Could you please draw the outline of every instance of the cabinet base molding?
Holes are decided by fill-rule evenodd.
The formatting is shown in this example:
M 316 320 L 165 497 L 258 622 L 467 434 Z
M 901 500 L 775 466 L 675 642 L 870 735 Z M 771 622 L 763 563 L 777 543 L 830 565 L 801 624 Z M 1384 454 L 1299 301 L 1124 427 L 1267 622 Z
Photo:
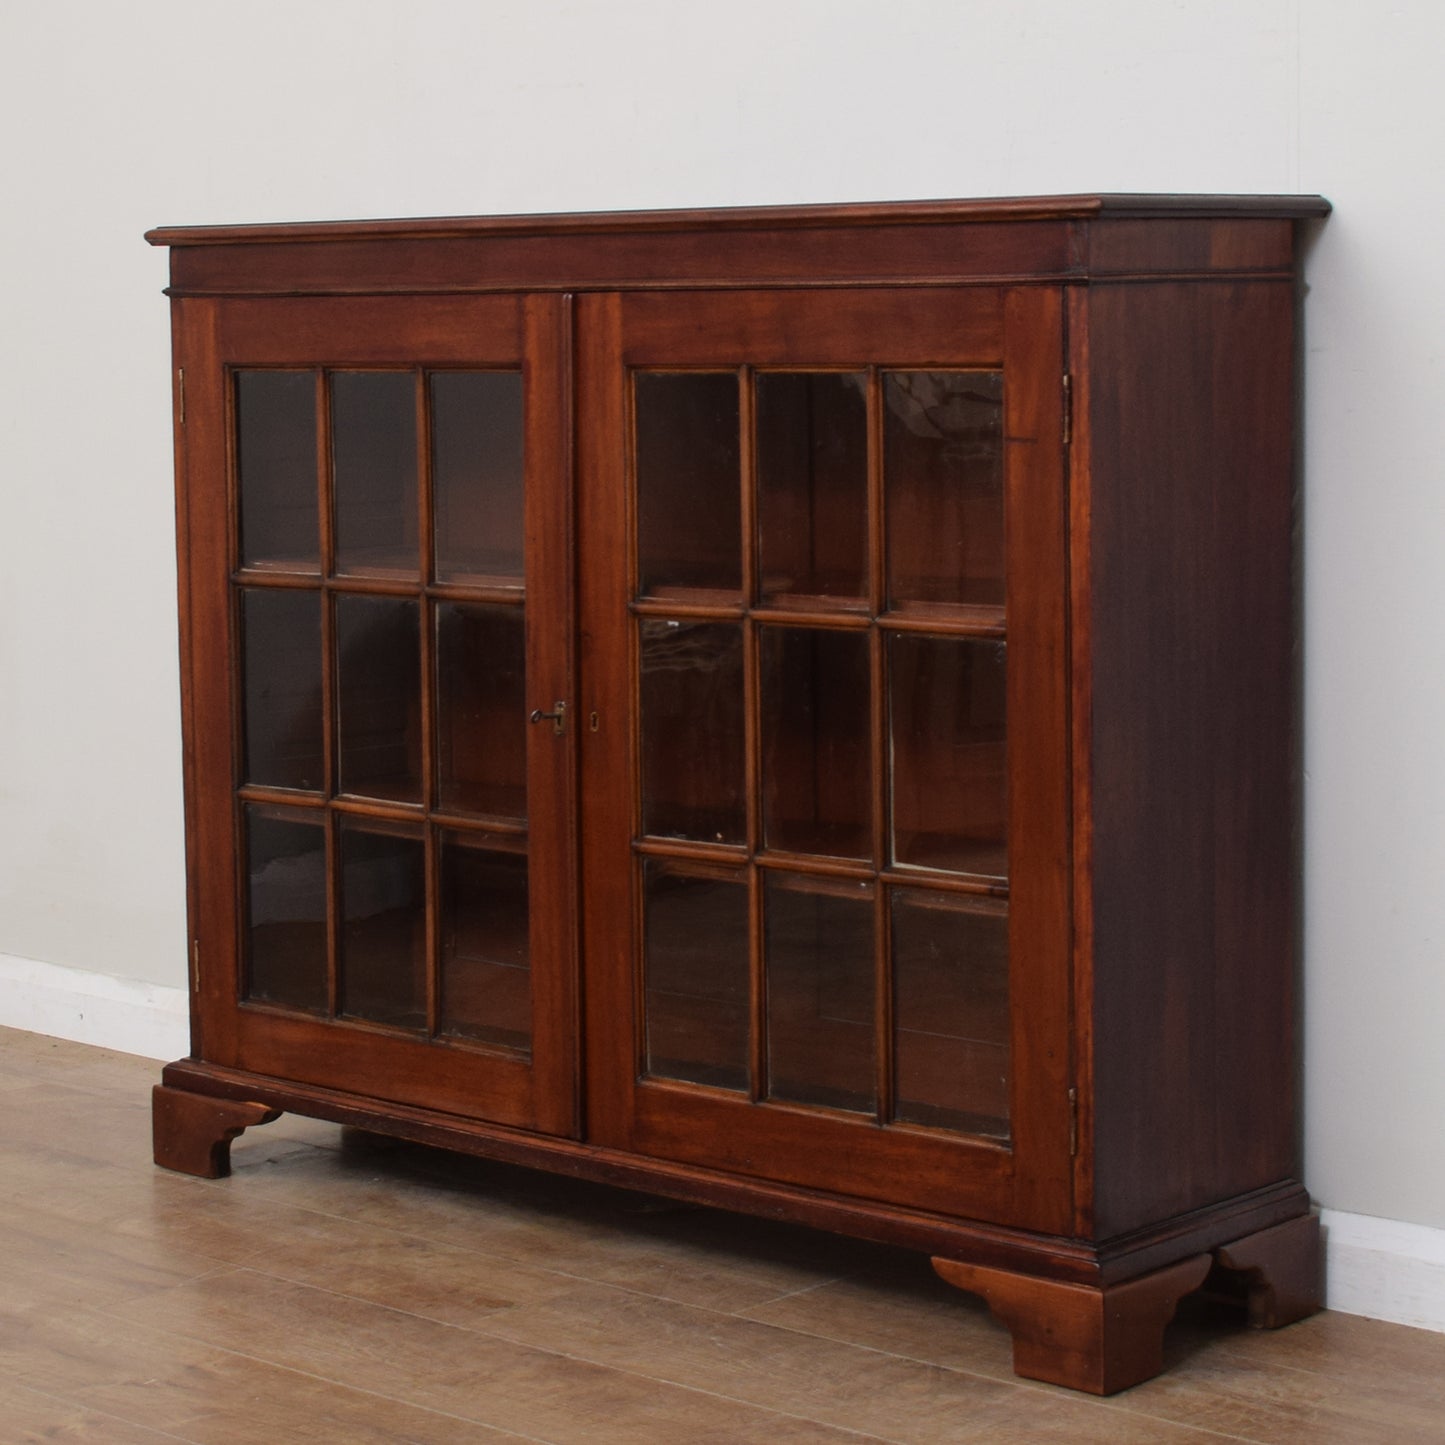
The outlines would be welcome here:
M 1302 1275 L 1288 1273 L 1306 1234 L 1319 1231 L 1306 1193 L 1296 1181 L 1286 1181 L 1112 1240 L 1100 1242 L 1035 1233 L 657 1159 L 570 1139 L 528 1133 L 461 1117 L 187 1059 L 167 1065 L 156 1093 L 158 1122 L 164 1113 L 167 1129 L 195 1139 L 190 1147 L 155 1154 L 158 1165 L 205 1176 L 211 1148 L 228 1157 L 230 1143 L 243 1129 L 290 1112 L 417 1143 L 689 1202 L 807 1226 L 917 1251 L 953 1265 L 965 1263 L 1006 1274 L 1099 1290 L 1112 1289 L 1228 1246 L 1232 1271 L 1245 1270 L 1259 1292 L 1271 1288 L 1297 1300 L 1308 1294 Z

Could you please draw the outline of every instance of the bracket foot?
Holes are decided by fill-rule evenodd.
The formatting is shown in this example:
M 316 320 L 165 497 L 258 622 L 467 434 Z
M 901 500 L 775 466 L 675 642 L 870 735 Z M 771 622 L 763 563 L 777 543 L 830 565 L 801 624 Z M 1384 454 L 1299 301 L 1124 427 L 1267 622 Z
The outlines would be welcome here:
M 994 1314 L 1010 1329 L 1013 1339 L 1016 1374 L 1100 1395 L 1112 1394 L 1160 1374 L 1163 1367 L 1163 1334 L 1182 1297 L 1201 1286 L 1212 1264 L 1206 1253 L 1116 1285 L 1098 1287 L 1050 1280 L 935 1257 L 934 1268 L 945 1281 L 985 1298 Z
M 1320 1226 L 1317 1216 L 1306 1215 L 1215 1249 L 1213 1258 L 1220 1269 L 1242 1275 L 1250 1325 L 1259 1328 L 1278 1328 L 1313 1314 L 1321 1308 L 1323 1289 L 1323 1258 Z
M 156 1165 L 204 1178 L 220 1178 L 230 1174 L 230 1143 L 248 1127 L 273 1121 L 282 1112 L 259 1103 L 223 1099 L 158 1085 L 153 1088 L 153 1146 Z

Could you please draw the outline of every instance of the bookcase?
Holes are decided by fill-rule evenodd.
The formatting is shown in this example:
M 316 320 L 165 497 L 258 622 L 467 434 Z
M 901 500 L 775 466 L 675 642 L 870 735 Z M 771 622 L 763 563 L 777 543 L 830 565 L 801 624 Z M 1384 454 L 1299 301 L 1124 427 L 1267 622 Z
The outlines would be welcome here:
M 1009 1325 L 1020 1373 L 1106 1393 L 1159 1371 L 1161 1334 L 1180 1297 L 1211 1279 L 1273 1326 L 1319 1302 L 1319 1233 L 1299 1178 L 1294 533 L 1298 229 L 1329 210 L 1319 197 L 1095 196 L 830 207 L 161 229 L 148 238 L 171 249 L 193 1024 L 191 1056 L 168 1066 L 155 1096 L 157 1162 L 204 1175 L 225 1172 L 232 1138 L 282 1110 L 919 1249 Z

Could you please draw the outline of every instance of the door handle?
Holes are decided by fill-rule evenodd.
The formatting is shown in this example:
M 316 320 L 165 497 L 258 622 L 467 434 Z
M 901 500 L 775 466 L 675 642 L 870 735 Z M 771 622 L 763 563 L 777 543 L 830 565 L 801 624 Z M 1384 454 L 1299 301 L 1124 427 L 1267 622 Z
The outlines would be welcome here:
M 553 731 L 555 736 L 563 735 L 565 727 L 566 704 L 564 700 L 559 700 L 554 703 L 554 710 L 549 712 L 541 709 L 534 709 L 530 714 L 529 720 L 533 725 L 545 720 L 551 720 L 553 724 Z

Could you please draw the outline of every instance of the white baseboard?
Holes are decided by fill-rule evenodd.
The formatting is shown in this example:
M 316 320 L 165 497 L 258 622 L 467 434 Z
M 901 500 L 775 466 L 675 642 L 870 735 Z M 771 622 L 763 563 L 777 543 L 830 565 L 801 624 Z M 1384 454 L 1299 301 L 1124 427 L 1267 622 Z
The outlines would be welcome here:
M 157 1059 L 170 1060 L 185 1056 L 189 1050 L 189 1014 L 186 990 L 17 957 L 0 953 L 0 1025 Z
M 0 954 L 0 1025 L 164 1060 L 183 1057 L 189 1050 L 188 1002 L 185 990 Z M 1324 1208 L 1320 1217 L 1326 1233 L 1327 1304 L 1330 1309 L 1437 1331 L 1445 1331 L 1445 1230 Z
M 1445 1331 L 1445 1230 L 1387 1219 L 1323 1209 L 1320 1218 L 1326 1234 L 1326 1304 L 1331 1309 L 1430 1330 Z

